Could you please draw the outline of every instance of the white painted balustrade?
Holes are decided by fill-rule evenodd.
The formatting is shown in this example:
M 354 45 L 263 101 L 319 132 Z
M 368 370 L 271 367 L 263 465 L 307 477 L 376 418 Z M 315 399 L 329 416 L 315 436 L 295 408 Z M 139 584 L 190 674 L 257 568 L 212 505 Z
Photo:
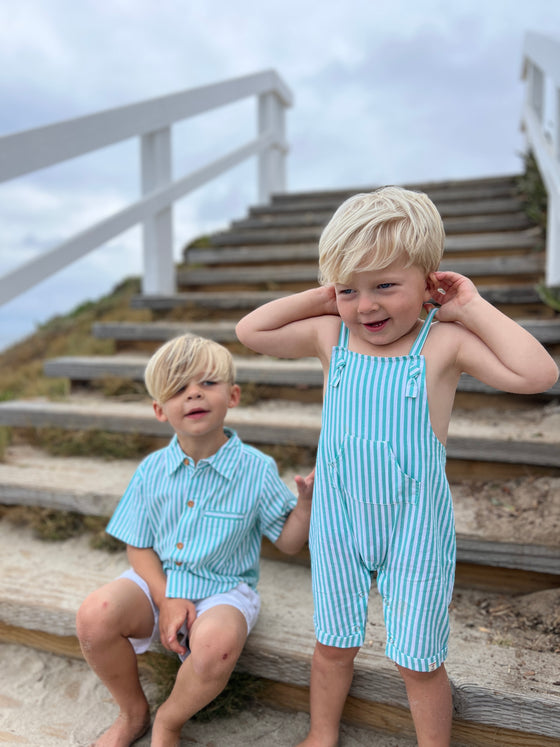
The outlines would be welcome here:
M 526 94 L 522 117 L 522 123 L 530 149 L 535 157 L 548 194 L 546 285 L 550 287 L 560 287 L 560 37 L 554 38 L 538 33 L 530 33 L 526 35 L 523 54 L 523 77 L 526 83 Z
M 275 71 L 271 70 L 185 91 L 6 136 L 0 138 L 0 183 L 134 137 L 141 138 L 141 199 L 22 265 L 0 278 L 0 305 L 7 302 L 121 233 L 140 223 L 144 230 L 144 264 L 142 290 L 147 295 L 169 295 L 175 292 L 175 275 L 173 253 L 172 204 L 186 194 L 251 157 L 258 157 L 258 193 L 261 204 L 268 202 L 272 194 L 285 191 L 285 109 L 292 104 L 292 93 Z M 257 137 L 239 148 L 186 176 L 173 180 L 171 173 L 171 131 L 173 124 L 249 97 L 257 97 Z

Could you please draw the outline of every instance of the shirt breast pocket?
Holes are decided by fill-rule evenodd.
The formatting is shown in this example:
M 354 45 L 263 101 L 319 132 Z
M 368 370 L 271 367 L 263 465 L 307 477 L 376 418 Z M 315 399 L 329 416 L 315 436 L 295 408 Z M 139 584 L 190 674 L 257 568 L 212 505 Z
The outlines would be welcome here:
M 237 513 L 224 511 L 214 510 L 209 510 L 205 512 L 205 518 L 210 519 L 236 522 L 237 521 L 241 522 L 245 520 L 245 514 L 241 513 Z
M 413 505 L 417 504 L 420 493 L 421 483 L 402 469 L 390 443 L 386 441 L 374 441 L 350 435 L 346 435 L 336 460 L 332 466 L 338 475 L 341 487 L 349 498 L 359 503 L 385 505 L 408 503 Z

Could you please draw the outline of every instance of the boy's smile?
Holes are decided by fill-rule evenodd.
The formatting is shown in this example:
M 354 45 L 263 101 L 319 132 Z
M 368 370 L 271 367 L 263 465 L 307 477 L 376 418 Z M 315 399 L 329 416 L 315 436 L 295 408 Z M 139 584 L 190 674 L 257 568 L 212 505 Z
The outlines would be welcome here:
M 367 270 L 353 273 L 347 284 L 336 283 L 335 288 L 338 311 L 342 320 L 348 328 L 354 345 L 358 348 L 357 352 L 370 352 L 367 346 L 384 346 L 384 355 L 403 354 L 399 347 L 399 342 L 408 344 L 407 335 L 415 330 L 424 303 L 429 300 L 430 296 L 424 271 L 416 266 L 405 267 L 405 260 L 400 258 L 381 270 Z M 386 349 L 393 346 L 391 350 Z
M 228 408 L 238 405 L 240 397 L 240 388 L 223 381 L 209 379 L 207 380 L 191 380 L 172 397 L 163 404 L 154 402 L 154 411 L 158 420 L 169 423 L 177 435 L 183 451 L 197 461 L 215 453 L 226 440 L 223 428 Z

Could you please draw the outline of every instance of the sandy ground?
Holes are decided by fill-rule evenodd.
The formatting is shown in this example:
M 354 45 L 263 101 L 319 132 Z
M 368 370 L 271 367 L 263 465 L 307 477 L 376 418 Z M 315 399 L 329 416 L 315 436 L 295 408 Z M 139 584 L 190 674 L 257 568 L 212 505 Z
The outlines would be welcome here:
M 0 745 L 32 745 L 36 747 L 60 747 L 64 745 L 89 745 L 115 718 L 117 710 L 108 693 L 83 660 L 69 659 L 15 645 L 1 644 L 0 649 Z M 236 716 L 205 723 L 191 723 L 184 727 L 181 745 L 202 745 L 206 747 L 247 747 L 254 744 L 263 747 L 292 747 L 305 736 L 308 726 L 308 714 L 277 711 L 257 705 L 241 712 Z M 416 741 L 344 725 L 342 730 L 341 747 L 375 746 L 380 747 L 413 747 Z M 145 747 L 150 744 L 149 734 L 135 744 Z M 145 681 L 145 689 L 150 698 L 151 684 Z

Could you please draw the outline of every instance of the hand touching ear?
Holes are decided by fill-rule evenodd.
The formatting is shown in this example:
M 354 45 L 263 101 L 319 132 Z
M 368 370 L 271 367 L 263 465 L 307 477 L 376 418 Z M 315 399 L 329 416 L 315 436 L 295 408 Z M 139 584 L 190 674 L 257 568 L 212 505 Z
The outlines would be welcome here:
M 440 306 L 435 318 L 443 322 L 460 321 L 464 317 L 465 309 L 471 301 L 479 296 L 478 291 L 470 279 L 457 273 L 451 272 L 437 271 L 429 275 L 427 285 L 433 301 Z

